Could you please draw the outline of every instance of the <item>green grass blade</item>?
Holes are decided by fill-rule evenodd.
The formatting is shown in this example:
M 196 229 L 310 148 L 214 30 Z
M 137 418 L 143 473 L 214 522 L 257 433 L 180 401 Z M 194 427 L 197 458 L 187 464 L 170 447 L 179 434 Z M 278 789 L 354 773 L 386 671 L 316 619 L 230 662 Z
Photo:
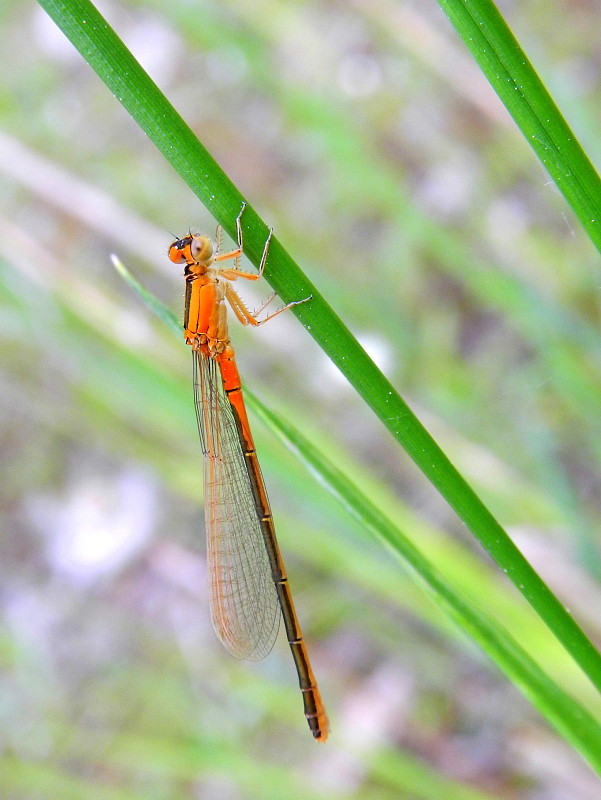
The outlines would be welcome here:
M 128 285 L 140 296 L 142 300 L 153 313 L 168 327 L 177 334 L 181 336 L 183 328 L 181 323 L 176 317 L 174 313 L 161 302 L 138 281 L 129 271 L 117 256 L 113 254 L 111 258 L 114 267 Z
M 492 0 L 438 0 L 441 6 L 529 143 L 550 174 L 597 248 L 601 250 L 601 181 L 593 166 Z
M 251 396 L 253 409 L 280 438 L 297 453 L 313 473 L 365 527 L 371 534 L 386 545 L 412 569 L 414 575 L 436 604 L 476 641 L 498 666 L 522 691 L 555 728 L 583 754 L 597 771 L 601 773 L 601 726 L 584 708 L 558 686 L 498 622 L 492 620 L 465 600 L 441 575 L 436 569 L 414 546 L 398 527 L 381 512 L 359 488 L 346 478 L 342 470 L 332 463 L 291 425 Z
M 285 301 L 314 295 L 312 301 L 296 307 L 294 312 L 346 377 L 521 592 L 597 687 L 601 690 L 601 656 L 572 617 L 537 574 L 487 508 L 450 462 L 443 452 L 303 273 L 278 240 L 273 238 L 265 276 Z M 243 198 L 90 2 L 77 0 L 67 3 L 54 0 L 39 0 L 41 6 L 46 10 L 179 173 L 231 235 Z M 249 205 L 244 218 L 245 250 L 254 264 L 258 263 L 268 229 Z

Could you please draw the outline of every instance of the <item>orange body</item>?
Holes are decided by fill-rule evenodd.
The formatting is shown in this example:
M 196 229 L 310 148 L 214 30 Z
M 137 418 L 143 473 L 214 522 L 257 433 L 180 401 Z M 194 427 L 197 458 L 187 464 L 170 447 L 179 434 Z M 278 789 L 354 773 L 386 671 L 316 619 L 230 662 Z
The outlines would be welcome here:
M 207 237 L 190 235 L 173 243 L 168 251 L 171 261 L 185 264 L 186 292 L 184 324 L 185 342 L 192 346 L 194 358 L 196 405 L 200 434 L 206 458 L 205 501 L 209 570 L 211 577 L 211 614 L 216 633 L 226 648 L 236 657 L 259 658 L 269 653 L 277 633 L 278 606 L 281 612 L 298 675 L 307 721 L 315 739 L 322 742 L 328 737 L 329 725 L 296 613 L 281 553 L 277 542 L 272 515 L 248 420 L 238 371 L 228 332 L 226 299 L 242 324 L 262 324 L 246 307 L 229 282 L 239 277 L 254 280 L 260 277 L 267 253 L 268 240 L 258 275 L 242 272 L 236 267 L 243 248 L 239 216 L 238 221 L 238 249 L 222 255 L 218 252 L 219 234 L 215 248 Z M 220 269 L 215 262 L 236 258 L 235 269 Z M 232 439 L 237 439 L 237 448 L 232 447 Z

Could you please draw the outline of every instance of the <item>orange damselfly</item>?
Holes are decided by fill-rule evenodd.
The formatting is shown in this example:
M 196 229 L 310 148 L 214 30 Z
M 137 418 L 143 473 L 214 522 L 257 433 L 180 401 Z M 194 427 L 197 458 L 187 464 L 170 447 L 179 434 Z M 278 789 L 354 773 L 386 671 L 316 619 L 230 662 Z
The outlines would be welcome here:
M 172 262 L 185 265 L 186 287 L 184 321 L 184 339 L 192 348 L 196 415 L 205 462 L 205 510 L 212 624 L 218 637 L 227 650 L 237 658 L 260 660 L 271 651 L 277 635 L 281 613 L 298 675 L 308 725 L 316 740 L 324 742 L 328 734 L 328 722 L 295 609 L 281 553 L 278 545 L 271 511 L 248 420 L 238 371 L 228 331 L 226 299 L 241 324 L 259 326 L 300 301 L 293 302 L 260 320 L 248 309 L 230 283 L 237 279 L 257 280 L 262 276 L 271 238 L 271 230 L 265 245 L 257 274 L 240 271 L 239 264 L 243 249 L 241 221 L 245 203 L 237 218 L 237 249 L 220 254 L 221 227 L 214 243 L 206 236 L 191 234 L 174 242 L 167 251 Z M 233 269 L 218 266 L 231 258 L 235 261 Z M 258 312 L 264 311 L 273 294 Z

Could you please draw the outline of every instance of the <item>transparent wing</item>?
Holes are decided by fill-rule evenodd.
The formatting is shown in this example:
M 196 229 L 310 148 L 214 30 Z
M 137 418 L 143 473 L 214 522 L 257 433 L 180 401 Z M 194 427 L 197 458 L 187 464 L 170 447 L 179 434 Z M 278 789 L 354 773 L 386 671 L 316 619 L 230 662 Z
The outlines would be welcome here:
M 205 462 L 205 511 L 210 588 L 211 618 L 217 636 L 228 651 L 237 658 L 260 660 L 271 651 L 277 635 L 280 616 L 278 599 L 260 524 L 261 512 L 257 507 L 234 412 L 223 387 L 218 364 L 201 350 L 193 351 L 195 406 Z

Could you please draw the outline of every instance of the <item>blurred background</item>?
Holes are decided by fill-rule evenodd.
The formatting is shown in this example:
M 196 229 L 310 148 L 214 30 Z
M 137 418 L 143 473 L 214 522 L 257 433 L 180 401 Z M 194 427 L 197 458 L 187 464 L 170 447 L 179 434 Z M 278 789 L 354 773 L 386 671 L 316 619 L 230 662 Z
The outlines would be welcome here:
M 517 798 L 555 800 L 599 797 L 598 779 L 516 690 L 436 609 L 404 571 L 255 419 L 257 444 L 298 609 L 331 718 L 331 741 L 318 747 L 307 732 L 290 654 L 283 637 L 263 663 L 236 662 L 219 646 L 210 626 L 206 588 L 201 458 L 192 403 L 190 353 L 140 302 L 110 265 L 113 252 L 168 306 L 181 315 L 184 281 L 165 255 L 170 241 L 192 229 L 212 233 L 216 224 L 41 9 L 24 0 L 4 0 L 0 8 L 3 47 L 0 77 L 0 441 L 2 465 L 0 503 L 0 786 L 4 798 L 224 798 Z M 282 2 L 121 0 L 97 6 L 245 196 L 262 215 L 593 639 L 600 642 L 601 417 L 600 274 L 598 255 L 434 2 Z M 505 626 L 535 645 L 545 666 L 598 711 L 600 706 L 532 615 L 291 314 L 257 331 L 231 325 L 243 381 L 268 405 L 290 418 L 352 476 L 430 557 L 449 566 L 465 596 L 485 598 Z M 566 0 L 504 2 L 500 8 L 594 163 L 599 163 L 600 60 L 598 4 Z M 267 285 L 240 288 L 252 307 L 269 292 Z

